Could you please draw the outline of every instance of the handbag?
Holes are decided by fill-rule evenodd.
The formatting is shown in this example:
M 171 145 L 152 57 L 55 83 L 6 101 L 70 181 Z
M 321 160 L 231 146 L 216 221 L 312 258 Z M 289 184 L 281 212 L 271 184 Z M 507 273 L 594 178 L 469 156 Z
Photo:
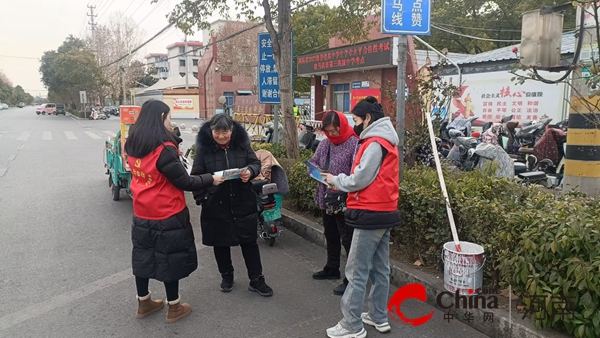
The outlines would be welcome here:
M 336 215 L 340 213 L 344 213 L 347 208 L 346 206 L 347 192 L 336 191 L 335 192 L 325 193 L 324 200 L 325 210 L 328 215 Z M 331 145 L 329 145 L 326 159 L 325 168 L 323 169 L 327 170 L 329 169 L 330 161 L 330 151 Z

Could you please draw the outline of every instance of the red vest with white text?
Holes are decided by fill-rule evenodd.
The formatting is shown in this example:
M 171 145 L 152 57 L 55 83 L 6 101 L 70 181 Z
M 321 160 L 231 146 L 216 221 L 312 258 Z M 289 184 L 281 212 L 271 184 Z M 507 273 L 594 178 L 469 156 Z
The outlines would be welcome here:
M 376 142 L 387 150 L 387 154 L 384 158 L 379 171 L 374 181 L 364 189 L 360 191 L 348 193 L 347 204 L 348 209 L 364 210 L 380 212 L 392 212 L 398 210 L 399 190 L 399 170 L 398 149 L 389 142 L 383 138 L 377 137 L 371 137 L 364 140 L 361 145 L 355 158 L 351 173 L 353 174 L 355 169 L 360 163 L 361 157 L 370 144 Z M 370 165 L 376 165 L 375 163 Z
M 141 218 L 151 220 L 161 220 L 166 219 L 182 211 L 186 207 L 185 197 L 183 191 L 175 187 L 163 174 L 158 171 L 156 165 L 160 155 L 164 147 L 177 147 L 172 142 L 166 142 L 141 159 L 128 155 L 127 160 L 131 171 L 132 177 L 130 188 L 133 195 L 133 208 L 135 216 Z

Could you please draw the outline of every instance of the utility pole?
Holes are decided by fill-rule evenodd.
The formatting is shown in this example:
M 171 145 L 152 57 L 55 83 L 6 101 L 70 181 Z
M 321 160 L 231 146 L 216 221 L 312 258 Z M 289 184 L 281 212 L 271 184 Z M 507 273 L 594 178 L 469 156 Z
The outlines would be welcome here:
M 597 149 L 600 149 L 600 138 L 593 135 L 600 135 L 600 113 L 598 109 L 600 103 L 596 97 L 589 95 L 589 85 L 586 79 L 582 74 L 582 69 L 577 68 L 571 76 L 574 89 L 571 94 L 570 109 L 568 120 L 569 129 L 567 135 L 563 187 L 563 191 L 577 190 L 593 197 L 600 196 L 600 157 Z M 582 40 L 582 46 L 591 46 L 593 56 L 598 51 L 597 40 L 597 32 L 596 21 L 599 14 L 595 11 L 596 5 L 592 4 L 587 11 L 591 14 L 591 19 L 581 21 L 581 16 L 584 4 L 580 4 L 577 8 L 577 15 L 576 28 L 578 32 L 583 24 L 585 32 L 577 38 Z M 579 60 L 584 63 L 586 67 L 592 68 L 594 61 L 589 59 Z
M 186 54 L 184 55 L 185 57 L 185 69 L 186 89 L 189 89 L 189 60 L 187 52 L 188 52 L 188 42 L 187 35 L 185 35 L 185 45 L 184 49 Z
M 121 66 L 120 66 L 120 70 L 122 71 L 122 77 L 121 75 L 122 81 L 123 101 L 121 105 L 126 105 L 126 91 L 125 74 L 125 67 Z
M 399 180 L 402 181 L 404 170 L 404 154 L 405 132 L 405 110 L 406 90 L 405 92 L 406 85 L 405 81 L 406 77 L 407 53 L 408 41 L 407 35 L 398 35 L 398 57 L 397 61 L 398 65 L 397 72 L 397 83 L 396 106 L 396 130 L 399 140 L 398 146 L 399 164 Z
M 89 5 L 87 6 L 90 11 L 90 13 L 86 15 L 90 18 L 89 25 L 90 25 L 92 46 L 92 51 L 95 56 L 97 63 L 98 61 L 98 55 L 96 47 L 95 29 L 97 24 L 94 19 L 98 16 L 94 14 L 94 12 L 95 6 L 91 6 Z
M 96 48 L 95 31 L 95 30 L 97 23 L 94 21 L 97 16 L 94 13 L 95 6 L 88 6 L 90 5 L 87 6 L 90 11 L 90 13 L 86 15 L 91 19 L 88 23 L 89 23 L 91 32 L 92 32 L 92 49 L 97 58 Z

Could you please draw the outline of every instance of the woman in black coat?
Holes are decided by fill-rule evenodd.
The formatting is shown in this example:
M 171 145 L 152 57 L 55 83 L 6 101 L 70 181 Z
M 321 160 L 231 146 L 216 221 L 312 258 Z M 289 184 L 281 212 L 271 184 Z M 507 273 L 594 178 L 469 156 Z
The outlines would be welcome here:
M 219 186 L 209 187 L 193 193 L 198 205 L 202 205 L 201 218 L 202 243 L 207 246 L 213 246 L 215 258 L 222 277 L 221 291 L 230 292 L 233 287 L 233 267 L 231 259 L 230 247 L 240 245 L 250 280 L 249 290 L 258 293 L 262 296 L 272 296 L 273 291 L 266 283 L 263 275 L 257 238 L 258 209 L 256 195 L 252 189 L 251 180 L 260 174 L 261 164 L 251 147 L 247 131 L 227 114 L 218 114 L 202 126 L 197 137 L 197 150 L 191 172 L 192 175 L 212 174 L 229 169 L 244 168 L 239 178 L 227 180 Z
M 197 268 L 197 255 L 190 218 L 183 191 L 191 191 L 222 183 L 224 179 L 220 176 L 207 174 L 196 177 L 190 177 L 181 163 L 177 146 L 181 141 L 170 129 L 170 108 L 162 101 L 147 101 L 142 107 L 138 120 L 131 129 L 125 144 L 128 164 L 131 169 L 132 179 L 130 186 L 133 197 L 133 213 L 132 240 L 133 244 L 132 265 L 137 291 L 138 304 L 137 317 L 143 318 L 161 309 L 164 305 L 163 300 L 152 300 L 148 289 L 150 278 L 164 282 L 168 305 L 167 322 L 174 322 L 189 314 L 193 308 L 187 303 L 181 304 L 178 292 L 179 280 L 188 276 Z

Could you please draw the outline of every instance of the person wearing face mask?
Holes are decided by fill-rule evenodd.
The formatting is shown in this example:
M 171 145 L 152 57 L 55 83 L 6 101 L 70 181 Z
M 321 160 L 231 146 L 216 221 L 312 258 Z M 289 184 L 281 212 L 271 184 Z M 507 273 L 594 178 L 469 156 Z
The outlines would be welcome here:
M 342 318 L 336 326 L 326 329 L 327 336 L 334 338 L 365 338 L 367 334 L 363 324 L 374 326 L 380 333 L 389 332 L 391 328 L 388 322 L 387 309 L 390 270 L 389 261 L 389 248 L 390 230 L 400 224 L 400 215 L 398 210 L 399 188 L 399 160 L 397 146 L 399 141 L 395 130 L 389 118 L 385 117 L 381 106 L 374 97 L 368 97 L 356 105 L 352 111 L 355 124 L 354 131 L 360 136 L 359 147 L 350 174 L 327 175 L 326 181 L 340 190 L 348 193 L 345 223 L 353 227 L 354 231 L 346 268 L 346 277 L 349 282 L 341 301 Z M 362 313 L 367 283 L 370 278 L 372 284 L 368 299 L 369 311 Z
M 144 103 L 137 121 L 131 128 L 124 147 L 127 154 L 127 160 L 133 176 L 130 186 L 133 197 L 133 213 L 132 240 L 133 244 L 132 265 L 137 291 L 138 306 L 136 317 L 143 318 L 163 308 L 164 304 L 162 300 L 153 300 L 149 289 L 149 278 L 164 282 L 168 306 L 166 322 L 174 322 L 188 315 L 193 310 L 188 303 L 181 304 L 178 292 L 179 280 L 186 277 L 197 269 L 198 262 L 193 232 L 183 190 L 192 191 L 221 184 L 223 180 L 222 176 L 207 174 L 190 177 L 181 162 L 177 148 L 178 138 L 171 130 L 170 108 L 163 101 L 153 100 Z
M 353 228 L 346 225 L 344 219 L 345 195 L 328 188 L 325 184 L 319 183 L 314 200 L 321 210 L 325 235 L 327 244 L 327 262 L 323 269 L 313 274 L 313 279 L 321 280 L 326 279 L 340 279 L 340 261 L 341 247 L 343 246 L 348 256 L 352 239 Z M 346 117 L 341 112 L 331 111 L 324 115 L 322 126 L 327 138 L 320 142 L 310 162 L 334 175 L 342 173 L 349 174 L 352 166 L 352 161 L 358 145 L 358 137 L 350 126 Z M 334 294 L 343 295 L 349 281 L 344 277 L 344 281 L 333 290 Z M 342 199 L 340 204 L 338 199 Z
M 201 216 L 202 244 L 212 246 L 219 271 L 222 278 L 220 289 L 223 293 L 232 291 L 234 282 L 234 269 L 232 264 L 230 247 L 240 245 L 250 281 L 248 289 L 265 297 L 272 296 L 274 291 L 265 283 L 257 239 L 258 213 L 257 200 L 250 181 L 261 173 L 261 163 L 252 149 L 248 135 L 244 127 L 225 114 L 217 114 L 202 126 L 198 134 L 196 143 L 197 149 L 191 172 L 192 176 L 217 172 L 229 169 L 244 169 L 239 178 L 228 180 L 219 186 L 202 189 L 193 193 L 197 204 L 202 205 Z

